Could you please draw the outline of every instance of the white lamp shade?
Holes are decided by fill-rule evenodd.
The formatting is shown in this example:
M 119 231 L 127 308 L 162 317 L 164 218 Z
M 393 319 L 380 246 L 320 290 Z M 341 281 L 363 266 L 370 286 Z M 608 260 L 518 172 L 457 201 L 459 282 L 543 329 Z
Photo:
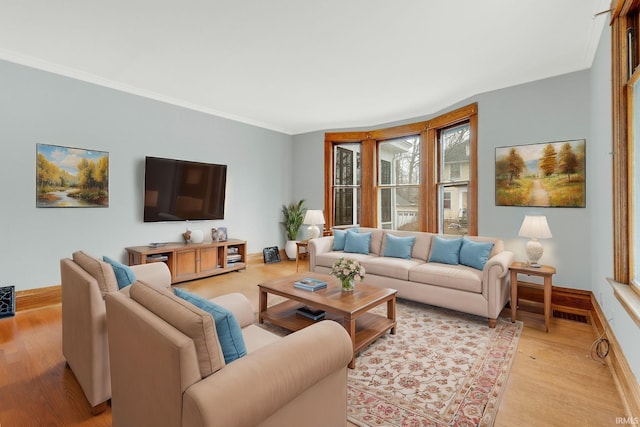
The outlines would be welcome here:
M 307 210 L 303 221 L 304 224 L 313 225 L 318 225 L 325 224 L 325 222 L 322 210 Z
M 518 235 L 522 237 L 527 237 L 537 239 L 551 238 L 552 236 L 550 229 L 547 222 L 546 216 L 531 216 L 527 215 L 524 219 L 520 229 Z

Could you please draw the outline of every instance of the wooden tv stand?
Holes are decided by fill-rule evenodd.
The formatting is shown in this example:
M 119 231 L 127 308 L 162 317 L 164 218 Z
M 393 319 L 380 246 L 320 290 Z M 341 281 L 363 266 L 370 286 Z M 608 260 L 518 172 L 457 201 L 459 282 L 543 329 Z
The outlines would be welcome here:
M 226 241 L 198 243 L 168 243 L 157 246 L 143 246 L 127 247 L 129 265 L 143 264 L 153 262 L 165 262 L 170 270 L 172 284 L 234 271 L 246 268 L 246 241 L 230 239 Z M 229 262 L 228 257 L 231 251 L 237 253 L 240 257 L 240 261 L 234 262 Z

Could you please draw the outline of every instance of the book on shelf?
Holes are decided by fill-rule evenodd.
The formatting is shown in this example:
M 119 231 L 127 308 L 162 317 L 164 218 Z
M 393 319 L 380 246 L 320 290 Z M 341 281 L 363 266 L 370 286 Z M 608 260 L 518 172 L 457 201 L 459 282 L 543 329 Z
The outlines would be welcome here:
M 297 309 L 296 312 L 298 314 L 308 318 L 312 320 L 320 320 L 324 318 L 325 316 L 325 311 L 317 309 L 308 306 L 304 306 Z
M 318 279 L 310 278 L 304 278 L 294 283 L 294 287 L 301 289 L 313 291 L 326 288 L 328 283 Z

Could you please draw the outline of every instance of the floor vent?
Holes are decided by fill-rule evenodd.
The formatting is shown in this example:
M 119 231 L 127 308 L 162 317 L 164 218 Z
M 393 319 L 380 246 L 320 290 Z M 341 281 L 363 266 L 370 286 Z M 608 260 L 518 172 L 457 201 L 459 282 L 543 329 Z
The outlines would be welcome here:
M 568 320 L 574 321 L 587 324 L 590 324 L 588 317 L 584 315 L 566 312 L 557 310 L 553 310 L 553 317 Z

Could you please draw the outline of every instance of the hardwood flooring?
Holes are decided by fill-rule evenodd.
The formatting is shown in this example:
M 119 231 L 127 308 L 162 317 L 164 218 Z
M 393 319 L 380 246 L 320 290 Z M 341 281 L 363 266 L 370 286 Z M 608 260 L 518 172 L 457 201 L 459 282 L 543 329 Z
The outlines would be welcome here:
M 627 416 L 608 366 L 591 358 L 590 349 L 597 335 L 590 325 L 561 319 L 552 319 L 550 333 L 544 333 L 542 316 L 518 310 L 518 318 L 525 323 L 517 353 L 495 423 L 497 427 L 518 426 L 615 426 L 617 417 Z M 57 304 L 49 307 L 20 311 L 13 317 L 0 319 L 0 427 L 29 426 L 111 426 L 111 408 L 97 416 L 91 416 L 91 410 L 72 372 L 66 367 L 61 348 L 61 305 Z M 258 305 L 257 282 L 295 273 L 295 261 L 283 261 L 276 264 L 250 264 L 246 270 L 181 284 L 178 286 L 207 297 L 233 292 L 241 292 L 248 296 L 256 309 Z M 300 270 L 306 269 L 307 265 L 301 263 Z M 502 314 L 507 318 L 511 315 L 506 311 Z

